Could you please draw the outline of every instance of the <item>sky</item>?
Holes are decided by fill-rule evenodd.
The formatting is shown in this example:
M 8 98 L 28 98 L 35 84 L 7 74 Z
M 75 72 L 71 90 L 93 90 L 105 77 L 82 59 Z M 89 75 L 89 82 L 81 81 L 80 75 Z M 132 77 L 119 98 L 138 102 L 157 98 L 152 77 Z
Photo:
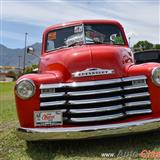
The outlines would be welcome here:
M 86 19 L 105 19 L 118 20 L 123 26 L 125 30 L 126 35 L 131 37 L 131 46 L 140 40 L 147 40 L 153 44 L 160 43 L 160 0 L 0 0 L 0 19 L 1 25 L 0 34 L 0 43 L 10 48 L 24 48 L 25 31 L 28 33 L 27 40 L 27 45 L 30 45 L 36 42 L 41 42 L 42 34 L 45 28 L 58 23 L 62 23 L 75 20 Z

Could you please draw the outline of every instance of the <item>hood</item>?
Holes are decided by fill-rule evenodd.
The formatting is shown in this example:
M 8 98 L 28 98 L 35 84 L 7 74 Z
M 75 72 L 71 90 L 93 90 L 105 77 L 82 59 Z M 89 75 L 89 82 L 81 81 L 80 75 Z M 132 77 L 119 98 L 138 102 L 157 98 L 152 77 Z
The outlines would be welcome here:
M 128 48 L 117 46 L 95 45 L 87 45 L 85 46 L 68 48 L 68 49 L 59 50 L 52 52 L 47 55 L 43 56 L 41 60 L 41 65 L 40 70 L 43 72 L 53 72 L 62 77 L 63 81 L 84 81 L 91 80 L 106 79 L 117 78 L 126 76 L 128 67 L 130 66 L 132 62 L 132 58 L 127 49 Z M 81 76 L 75 76 L 73 75 L 78 75 L 78 73 L 82 73 Z M 86 73 L 90 74 L 91 75 L 86 75 Z M 130 61 L 127 60 L 130 59 Z

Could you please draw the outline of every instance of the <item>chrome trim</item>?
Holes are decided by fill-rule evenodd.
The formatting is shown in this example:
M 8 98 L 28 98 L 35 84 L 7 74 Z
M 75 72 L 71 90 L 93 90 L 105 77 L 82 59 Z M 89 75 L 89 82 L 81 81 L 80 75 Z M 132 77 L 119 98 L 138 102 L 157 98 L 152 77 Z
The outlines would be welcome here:
M 49 84 L 41 84 L 40 89 L 44 89 L 55 88 L 70 87 L 78 87 L 91 86 L 98 85 L 111 84 L 120 83 L 124 81 L 124 82 L 128 81 L 137 80 L 143 79 L 147 79 L 146 76 L 131 76 L 133 77 L 120 78 L 109 80 L 103 80 L 95 81 L 79 82 L 65 83 Z
M 95 68 L 87 68 L 87 69 L 80 71 L 79 71 L 72 73 L 72 77 L 76 78 L 78 77 L 82 78 L 80 77 L 87 77 L 92 76 L 103 75 L 114 74 L 115 72 L 115 70 L 113 69 L 109 69 Z
M 65 112 L 67 112 L 67 109 L 58 109 L 58 111 L 60 111 L 64 113 Z
M 40 105 L 41 107 L 46 106 L 52 106 L 59 105 L 63 105 L 67 102 L 65 101 L 55 101 L 51 102 L 41 102 Z
M 154 84 L 159 87 L 160 87 L 160 83 L 156 83 L 158 82 L 154 80 L 154 74 L 157 69 L 158 69 L 159 71 L 160 67 L 154 67 L 151 73 L 151 79 Z
M 99 103 L 108 102 L 117 101 L 123 99 L 121 96 L 114 96 L 116 97 L 102 98 L 93 99 L 81 100 L 70 100 L 68 103 L 72 105 L 85 104 Z
M 100 94 L 111 93 L 115 92 L 122 91 L 122 88 L 121 87 L 118 87 L 114 88 L 106 89 L 92 90 L 86 91 L 82 91 L 68 92 L 67 94 L 71 96 L 78 96 L 89 95 Z
M 96 117 L 97 120 L 102 118 L 106 118 L 108 116 L 113 116 L 113 114 L 119 114 L 117 113 L 125 114 L 124 117 L 126 116 L 125 112 L 128 111 L 128 115 L 133 113 L 129 111 L 132 107 L 135 107 L 131 110 L 135 110 L 135 116 L 138 110 L 145 109 L 145 110 L 149 108 L 151 104 L 148 91 L 148 86 L 146 82 L 147 77 L 142 75 L 143 76 L 135 76 L 115 79 L 103 80 L 94 81 L 80 82 L 65 83 L 51 84 L 43 84 L 40 86 L 41 90 L 46 89 L 54 88 L 56 93 L 51 93 L 53 94 L 47 93 L 41 94 L 40 98 L 42 99 L 40 104 L 41 110 L 46 110 L 50 109 L 54 110 L 56 105 L 56 110 L 59 104 L 62 108 L 67 109 L 67 114 L 62 116 L 68 118 L 66 124 L 73 122 L 68 120 L 71 118 L 77 118 L 81 119 L 88 118 L 95 118 L 95 113 L 99 113 Z M 119 111 L 115 113 L 107 111 L 115 111 Z M 61 99 L 55 98 L 53 97 L 62 97 Z M 52 97 L 48 100 L 47 97 Z M 61 88 L 59 90 L 55 88 Z M 137 102 L 136 98 L 139 98 Z M 139 82 L 144 82 L 140 84 Z M 145 99 L 144 101 L 144 97 L 146 97 Z
M 29 141 L 46 140 L 56 140 L 75 139 L 80 139 L 95 138 L 107 136 L 111 137 L 112 136 L 118 136 L 122 135 L 131 134 L 148 131 L 158 129 L 160 128 L 160 118 L 154 118 L 156 119 L 152 119 L 138 120 L 133 122 L 129 122 L 114 124 L 101 125 L 97 125 L 78 127 L 70 127 L 62 128 L 64 127 L 54 128 L 24 128 L 22 127 L 17 129 L 17 134 L 19 138 L 24 139 Z
M 123 113 L 119 113 L 117 114 L 109 115 L 101 116 L 89 117 L 75 118 L 70 118 L 70 121 L 73 122 L 92 122 L 99 121 L 110 120 L 120 118 L 124 116 L 124 114 Z
M 112 84 L 125 82 L 134 80 L 147 79 L 147 77 L 145 76 L 131 76 L 133 77 L 120 78 L 109 80 L 104 80 L 94 81 L 80 82 L 64 83 L 48 84 L 42 84 L 40 85 L 40 89 L 45 89 L 56 88 L 71 87 L 81 87 L 99 85 Z M 132 86 L 134 87 L 138 87 L 137 84 L 136 86 Z M 145 87 L 148 85 L 144 85 Z M 139 87 L 141 87 L 140 85 Z
M 16 95 L 20 98 L 24 100 L 26 100 L 34 96 L 36 91 L 36 86 L 33 80 L 26 78 L 24 78 L 16 82 L 15 91 Z M 33 87 L 34 90 L 33 91 L 31 96 L 27 98 L 25 98 L 19 95 L 17 91 L 17 89 L 18 85 L 23 81 L 27 81 L 30 82 Z
M 128 90 L 137 89 L 148 88 L 148 86 L 146 85 L 136 86 L 138 85 L 134 86 L 135 85 L 131 86 L 126 86 L 125 85 L 124 90 Z
M 126 108 L 127 107 L 138 106 L 146 105 L 150 105 L 152 103 L 148 100 L 144 101 L 140 101 L 134 102 L 125 103 Z
M 122 78 L 122 79 L 124 82 L 136 80 L 147 79 L 147 77 L 143 75 L 139 75 L 141 76 L 135 76 Z
M 150 109 L 141 109 L 143 110 L 139 110 L 127 111 L 126 112 L 127 115 L 131 115 L 142 114 L 151 113 L 153 111 Z
M 127 94 L 123 96 L 127 99 L 130 98 L 136 98 L 148 96 L 151 95 L 147 92 L 140 92 L 142 93 L 139 93 Z
M 64 113 L 65 112 L 67 112 L 67 109 L 58 109 L 54 110 L 41 110 L 37 112 L 47 112 L 56 111 L 60 111 Z
M 45 93 L 41 94 L 40 93 L 40 98 L 44 98 L 57 97 L 64 96 L 65 94 L 65 92 L 60 92 L 56 93 L 49 93 L 43 94 Z
M 90 113 L 99 112 L 112 111 L 121 109 L 124 107 L 121 105 L 117 105 L 115 106 L 110 106 L 104 107 L 94 108 L 80 109 L 72 109 L 68 110 L 71 111 L 69 112 L 74 114 L 85 113 Z
M 119 83 L 123 81 L 119 78 L 120 79 L 105 80 L 94 81 L 80 82 L 65 83 L 49 84 L 41 84 L 40 89 L 44 89 L 55 88 L 72 87 L 82 87 L 87 86 L 85 87 L 97 85 L 112 84 Z

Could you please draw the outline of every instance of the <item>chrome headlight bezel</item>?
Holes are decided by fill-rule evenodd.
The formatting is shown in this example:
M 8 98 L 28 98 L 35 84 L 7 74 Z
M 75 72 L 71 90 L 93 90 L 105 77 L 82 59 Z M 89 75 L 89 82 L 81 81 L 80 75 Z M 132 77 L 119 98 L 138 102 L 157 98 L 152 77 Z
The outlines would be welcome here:
M 36 86 L 34 82 L 30 79 L 24 78 L 26 79 L 23 79 L 17 82 L 15 89 L 15 92 L 18 97 L 25 100 L 30 98 L 33 97 L 36 91 Z M 21 88 L 19 88 L 23 86 L 24 87 L 28 86 L 27 85 L 29 86 L 25 89 L 29 88 L 32 90 L 27 90 L 31 92 L 29 93 L 28 96 L 23 95 L 20 91 Z
M 160 67 L 156 67 L 154 68 L 153 68 L 151 77 L 152 81 L 155 85 L 160 87 Z

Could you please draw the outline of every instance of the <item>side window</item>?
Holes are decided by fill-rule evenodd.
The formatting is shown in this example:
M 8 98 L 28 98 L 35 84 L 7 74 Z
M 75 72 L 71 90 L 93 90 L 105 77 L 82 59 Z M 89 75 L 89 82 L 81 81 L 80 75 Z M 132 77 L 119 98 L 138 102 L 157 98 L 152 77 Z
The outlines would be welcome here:
M 47 49 L 45 50 L 50 51 L 55 49 L 54 41 L 50 40 L 48 40 L 47 43 Z
M 47 38 L 47 45 L 46 50 L 49 51 L 56 49 L 55 48 L 55 41 L 57 37 L 57 33 L 54 31 L 50 32 L 49 31 Z

